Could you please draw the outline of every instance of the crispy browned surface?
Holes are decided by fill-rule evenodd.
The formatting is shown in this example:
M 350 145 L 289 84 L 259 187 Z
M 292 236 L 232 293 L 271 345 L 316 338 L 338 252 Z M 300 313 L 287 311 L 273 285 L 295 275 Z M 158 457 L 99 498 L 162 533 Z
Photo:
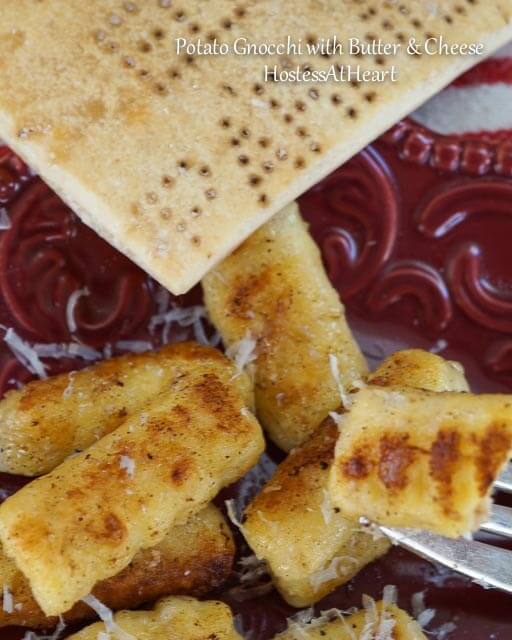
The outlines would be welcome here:
M 137 552 L 161 542 L 172 526 L 183 523 L 212 499 L 222 487 L 236 480 L 255 464 L 264 447 L 261 429 L 253 415 L 246 410 L 245 400 L 239 392 L 234 368 L 224 356 L 215 369 L 198 367 L 175 381 L 171 388 L 146 406 L 143 411 L 128 418 L 122 425 L 80 454 L 67 460 L 49 474 L 33 481 L 3 503 L 0 508 L 0 535 L 4 549 L 28 578 L 36 600 L 47 615 L 57 615 L 67 610 L 79 599 L 86 595 L 98 581 L 111 577 L 127 566 Z
M 169 595 L 185 595 L 202 596 L 220 586 L 227 578 L 231 571 L 235 552 L 234 542 L 229 528 L 223 516 L 214 506 L 210 505 L 194 516 L 184 525 L 173 527 L 162 541 L 154 547 L 139 552 L 128 566 L 117 575 L 98 583 L 92 592 L 100 601 L 113 610 L 136 608 L 142 604 Z M 39 628 L 53 628 L 59 619 L 46 617 L 34 599 L 28 582 L 12 560 L 0 553 L 0 584 L 8 585 L 15 607 L 11 613 L 0 607 L 0 626 L 17 625 Z M 72 609 L 63 616 L 66 622 L 89 620 L 96 618 L 90 607 L 79 601 Z
M 228 606 L 218 601 L 206 601 L 200 602 L 191 598 L 181 597 L 171 597 L 160 600 L 150 611 L 121 611 L 115 615 L 115 622 L 119 628 L 138 640 L 242 640 L 235 629 L 232 615 Z M 106 628 L 104 624 L 98 622 L 70 636 L 70 640 L 98 640 L 101 632 L 106 633 Z
M 504 395 L 477 395 L 450 392 L 440 393 L 393 387 L 386 389 L 368 387 L 356 394 L 351 410 L 346 416 L 336 448 L 336 459 L 331 471 L 330 488 L 332 500 L 353 518 L 363 515 L 380 524 L 429 529 L 448 536 L 462 535 L 477 528 L 485 512 L 492 483 L 508 459 L 512 444 L 512 397 Z
M 270 515 L 277 512 L 283 508 L 283 495 L 286 495 L 286 507 L 302 515 L 305 507 L 310 501 L 311 490 L 323 489 L 325 479 L 328 475 L 328 470 L 334 458 L 334 449 L 338 436 L 338 428 L 332 419 L 328 416 L 322 423 L 314 434 L 307 442 L 293 450 L 278 467 L 272 479 L 268 481 L 264 488 L 246 509 L 245 526 L 260 509 L 261 513 Z
M 408 386 L 414 388 L 440 392 L 447 391 L 469 391 L 469 387 L 465 377 L 463 368 L 458 362 L 448 361 L 437 355 L 420 349 L 411 349 L 396 352 L 385 359 L 374 372 L 369 375 L 367 380 L 369 384 L 381 386 Z
M 254 552 L 268 563 L 275 585 L 287 602 L 298 607 L 311 605 L 338 586 L 345 583 L 367 564 L 387 551 L 389 543 L 385 537 L 374 537 L 366 532 L 355 522 L 348 521 L 339 508 L 334 508 L 330 501 L 327 491 L 329 472 L 334 456 L 334 449 L 338 434 L 338 428 L 331 418 L 327 418 L 308 441 L 291 452 L 284 462 L 280 464 L 274 476 L 250 504 L 246 510 L 243 528 L 244 535 Z
M 257 340 L 254 374 L 256 407 L 258 416 L 272 439 L 286 452 L 306 440 L 329 412 L 336 409 L 340 402 L 340 391 L 332 371 L 330 356 L 337 358 L 341 385 L 346 389 L 366 374 L 366 364 L 346 322 L 343 306 L 325 273 L 319 251 L 300 216 L 297 206 L 293 204 L 286 208 L 265 225 L 202 281 L 208 312 L 226 344 L 231 345 L 249 335 Z
M 387 604 L 381 601 L 376 603 L 375 610 L 361 610 L 349 615 L 333 616 L 331 620 L 320 623 L 314 619 L 311 624 L 292 623 L 286 631 L 276 636 L 274 640 L 354 640 L 358 638 L 382 638 L 382 640 L 427 640 L 418 623 L 414 620 L 403 610 L 392 604 Z M 387 624 L 391 627 L 389 634 L 384 632 L 386 625 L 382 620 L 394 622 Z
M 110 433 L 153 398 L 188 373 L 201 369 L 214 371 L 225 364 L 224 356 L 216 349 L 191 342 L 167 345 L 158 351 L 127 355 L 105 360 L 78 372 L 58 375 L 44 380 L 31 382 L 19 390 L 10 391 L 0 402 L 0 471 L 32 476 L 50 471 L 70 455 L 85 449 L 105 434 Z M 235 380 L 251 409 L 253 403 L 250 383 L 244 375 Z
M 135 10 L 126 10 L 120 1 L 107 0 L 57 0 L 1 0 L 0 33 L 4 54 L 0 62 L 0 133 L 77 212 L 81 218 L 175 293 L 185 292 L 263 222 L 479 59 L 471 56 L 412 56 L 404 49 L 394 57 L 344 53 L 326 58 L 320 54 L 255 56 L 237 55 L 207 56 L 176 54 L 176 37 L 231 44 L 241 36 L 256 44 L 285 42 L 289 36 L 297 43 L 336 36 L 345 45 L 349 38 L 372 39 L 398 43 L 400 37 L 423 43 L 429 33 L 451 42 L 483 42 L 488 54 L 512 36 L 512 0 L 483 0 L 474 3 L 446 0 L 434 11 L 428 2 L 413 0 L 373 2 L 354 0 L 304 0 L 298 12 L 296 0 L 248 0 L 240 4 L 229 0 L 173 0 L 172 4 L 153 1 L 135 2 Z M 398 66 L 397 82 L 264 82 L 264 65 L 272 70 L 307 66 L 325 72 L 334 64 L 372 70 Z
M 345 583 L 366 564 L 386 552 L 389 546 L 388 540 L 367 535 L 355 524 L 347 519 L 341 502 L 334 511 L 328 495 L 329 476 L 339 429 L 330 417 L 324 420 L 313 436 L 302 445 L 292 451 L 263 490 L 248 507 L 244 530 L 247 540 L 256 553 L 267 561 L 277 588 L 288 602 L 296 606 L 307 606 L 315 602 L 338 586 Z M 468 389 L 462 370 L 438 356 L 419 350 L 408 350 L 389 356 L 368 378 L 368 383 L 386 386 L 390 383 L 428 388 L 437 391 Z M 382 463 L 379 476 L 386 485 L 399 488 L 404 485 L 408 465 L 412 463 L 414 452 L 406 448 L 399 437 L 389 435 L 381 441 Z M 353 478 L 364 478 L 368 474 L 364 447 L 356 451 L 347 463 L 347 469 Z M 326 573 L 323 581 L 321 571 L 330 567 L 332 571 Z M 349 559 L 335 565 L 336 558 Z M 341 416 L 341 430 L 345 418 Z

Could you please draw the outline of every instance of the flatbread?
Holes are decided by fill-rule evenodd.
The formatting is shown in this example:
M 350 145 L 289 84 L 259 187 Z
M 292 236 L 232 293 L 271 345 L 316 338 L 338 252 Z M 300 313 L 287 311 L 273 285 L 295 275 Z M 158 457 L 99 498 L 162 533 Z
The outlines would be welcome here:
M 176 55 L 176 37 L 228 43 L 245 36 L 252 43 L 281 43 L 289 36 L 304 43 L 335 36 L 344 44 L 350 38 L 396 42 L 442 35 L 449 42 L 483 42 L 487 55 L 512 37 L 512 0 L 411 0 L 379 2 L 360 0 L 269 0 L 211 1 L 185 0 L 67 0 L 2 0 L 0 19 L 0 134 L 64 199 L 84 221 L 173 292 L 184 293 L 263 222 L 386 129 L 480 59 L 474 56 L 412 56 L 402 52 L 393 57 L 344 55 L 326 56 Z M 309 64 L 313 70 L 327 69 L 331 64 L 361 65 L 362 69 L 384 69 L 395 63 L 399 68 L 398 82 L 360 83 L 263 82 L 263 65 L 286 70 Z

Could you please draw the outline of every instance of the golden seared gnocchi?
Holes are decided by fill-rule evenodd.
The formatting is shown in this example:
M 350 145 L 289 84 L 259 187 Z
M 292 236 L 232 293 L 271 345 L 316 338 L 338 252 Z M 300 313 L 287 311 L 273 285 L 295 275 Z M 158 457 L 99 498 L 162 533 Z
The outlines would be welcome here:
M 238 249 L 202 280 L 205 301 L 211 319 L 219 331 L 227 347 L 243 346 L 254 340 L 254 360 L 253 364 L 257 415 L 273 441 L 284 450 L 288 451 L 306 440 L 328 413 L 339 406 L 341 396 L 367 373 L 366 364 L 347 324 L 343 306 L 325 273 L 318 248 L 309 234 L 296 205 L 292 204 L 284 209 L 253 235 Z
M 176 379 L 168 390 L 149 403 L 141 413 L 129 417 L 122 425 L 81 453 L 67 460 L 47 475 L 32 481 L 0 506 L 0 537 L 5 552 L 28 578 L 34 597 L 46 615 L 60 615 L 90 592 L 96 583 L 118 573 L 128 565 L 138 551 L 155 545 L 165 538 L 171 526 L 181 524 L 207 504 L 221 488 L 239 478 L 255 464 L 264 448 L 262 430 L 239 392 L 232 364 L 226 357 L 214 369 L 198 367 Z
M 405 386 L 432 391 L 442 392 L 446 391 L 465 392 L 470 390 L 465 376 L 463 367 L 458 362 L 445 360 L 438 355 L 419 349 L 411 349 L 396 352 L 385 359 L 374 372 L 369 375 L 367 379 L 368 384 L 383 386 Z
M 228 606 L 218 601 L 199 601 L 191 598 L 181 597 L 169 597 L 159 601 L 153 609 L 137 611 L 122 611 L 115 614 L 111 622 L 99 622 L 85 628 L 69 637 L 69 640 L 98 640 L 105 637 L 114 637 L 137 640 L 242 640 L 240 635 L 236 632 L 231 612 Z
M 243 527 L 244 536 L 255 554 L 266 561 L 276 587 L 287 602 L 296 607 L 308 606 L 316 602 L 338 586 L 345 583 L 366 565 L 387 551 L 391 545 L 385 536 L 373 535 L 353 521 L 347 520 L 341 509 L 332 505 L 327 488 L 339 428 L 329 416 L 309 440 L 291 452 L 272 478 L 246 509 Z
M 147 402 L 172 385 L 181 376 L 193 370 L 215 369 L 223 366 L 223 356 L 215 349 L 190 342 L 169 345 L 157 351 L 140 354 L 130 354 L 106 360 L 80 371 L 31 382 L 21 389 L 8 392 L 4 399 L 0 400 L 0 471 L 15 474 L 33 476 L 49 472 L 70 455 L 83 450 L 122 424 L 126 418 L 142 408 Z M 249 381 L 241 376 L 238 382 L 248 406 L 252 406 L 252 393 Z
M 276 587 L 286 601 L 295 606 L 307 606 L 314 603 L 338 586 L 348 581 L 364 566 L 386 552 L 390 545 L 385 537 L 363 531 L 353 519 L 347 519 L 341 504 L 335 509 L 331 503 L 328 482 L 339 432 L 333 418 L 328 417 L 309 440 L 291 452 L 272 478 L 247 508 L 244 526 L 244 534 L 253 551 L 267 562 Z M 453 365 L 438 356 L 418 350 L 409 350 L 389 357 L 367 378 L 370 383 L 385 386 L 389 382 L 412 386 L 416 384 L 439 391 L 455 390 L 468 388 L 462 371 L 456 367 L 457 376 L 452 373 Z M 333 416 L 343 424 L 343 415 Z
M 488 511 L 489 496 L 494 480 L 509 458 L 512 445 L 512 397 L 505 395 L 477 395 L 449 392 L 439 393 L 402 387 L 381 388 L 370 386 L 357 392 L 349 412 L 344 417 L 330 478 L 330 491 L 333 502 L 349 517 L 355 518 L 362 515 L 382 525 L 427 529 L 445 535 L 455 537 L 476 530 Z
M 231 532 L 223 516 L 215 506 L 209 505 L 182 525 L 171 528 L 165 538 L 156 546 L 138 552 L 129 565 L 117 575 L 97 583 L 91 593 L 108 607 L 115 610 L 135 608 L 148 601 L 152 601 L 165 595 L 203 595 L 220 586 L 230 574 L 234 560 L 235 548 Z M 17 568 L 15 562 L 0 552 L 0 588 L 2 603 L 0 610 L 0 626 L 16 625 L 47 629 L 57 625 L 59 619 L 46 617 L 33 597 L 28 581 Z M 95 613 L 81 600 L 62 616 L 67 623 L 95 619 Z
M 364 597 L 365 608 L 352 614 L 347 615 L 341 612 L 331 610 L 321 617 L 314 619 L 307 623 L 292 622 L 286 631 L 275 636 L 274 640 L 357 640 L 419 640 L 427 640 L 418 623 L 411 618 L 405 611 L 399 608 L 394 604 L 381 601 L 375 602 L 368 597 Z

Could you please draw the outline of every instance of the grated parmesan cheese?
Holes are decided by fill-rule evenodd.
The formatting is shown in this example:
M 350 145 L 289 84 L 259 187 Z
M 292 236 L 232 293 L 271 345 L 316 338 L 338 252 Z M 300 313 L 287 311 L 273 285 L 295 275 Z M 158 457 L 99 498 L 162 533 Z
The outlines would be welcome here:
M 425 604 L 425 590 L 414 593 L 411 598 L 411 602 L 412 612 L 414 617 L 422 628 L 428 626 L 436 614 L 435 609 L 427 608 Z
M 45 365 L 41 361 L 38 354 L 32 346 L 21 338 L 12 328 L 7 328 L 0 325 L 5 331 L 4 340 L 10 350 L 19 362 L 29 371 L 40 378 L 44 379 L 48 377 L 46 371 Z
M 452 632 L 456 630 L 456 625 L 452 622 L 448 622 L 443 624 L 439 627 L 431 632 L 434 637 L 438 640 L 445 640 Z
M 440 339 L 436 341 L 436 343 L 429 348 L 429 351 L 434 354 L 438 354 L 444 350 L 445 350 L 448 345 L 448 342 L 444 339 Z
M 327 567 L 313 573 L 309 577 L 309 582 L 314 589 L 317 589 L 325 583 L 338 578 L 341 568 L 345 568 L 347 563 L 352 563 L 357 566 L 358 562 L 355 558 L 348 556 L 338 556 L 333 558 Z
M 418 624 L 423 628 L 427 627 L 433 619 L 435 617 L 436 613 L 435 609 L 430 608 L 426 609 L 418 615 L 417 620 Z
M 39 635 L 32 631 L 27 631 L 21 640 L 58 640 L 66 627 L 66 625 L 62 617 L 63 616 L 59 616 L 59 622 L 54 632 L 50 635 Z
M 2 607 L 4 612 L 8 614 L 13 613 L 14 609 L 14 604 L 13 595 L 8 585 L 4 584 L 3 587 L 3 594 Z
M 397 601 L 397 587 L 394 585 L 385 585 L 383 589 L 383 595 L 382 599 L 384 604 L 388 605 L 391 604 L 395 604 Z
M 277 491 L 279 491 L 282 489 L 281 485 L 268 485 L 262 489 L 262 493 L 269 493 Z
M 1 206 L 0 211 L 0 230 L 5 230 L 10 229 L 12 225 L 7 209 Z
M 121 340 L 116 342 L 114 346 L 118 349 L 124 351 L 128 351 L 132 353 L 143 353 L 151 350 L 153 346 L 151 342 L 143 340 Z
M 125 470 L 128 476 L 133 477 L 135 472 L 135 461 L 130 457 L 125 455 L 121 455 L 119 465 L 121 469 Z
M 328 413 L 331 418 L 335 423 L 339 430 L 341 429 L 343 425 L 345 420 L 345 416 L 342 414 L 332 411 Z
M 161 339 L 163 344 L 169 343 L 169 334 L 172 324 L 175 323 L 182 327 L 192 327 L 196 341 L 204 345 L 216 346 L 220 341 L 220 335 L 216 334 L 209 340 L 202 322 L 207 321 L 207 314 L 204 305 L 197 305 L 188 307 L 174 307 L 167 311 L 161 311 L 150 318 L 149 329 L 150 333 L 154 333 L 157 327 L 162 326 L 162 330 Z
M 88 361 L 94 361 L 102 358 L 102 354 L 95 349 L 86 345 L 76 342 L 72 342 L 70 343 L 35 343 L 33 347 L 38 356 L 44 358 L 58 359 L 71 358 L 79 358 Z
M 309 638 L 307 631 L 311 629 L 315 629 L 324 625 L 337 619 L 341 621 L 342 625 L 350 640 L 361 640 L 361 636 L 357 638 L 353 629 L 346 620 L 344 616 L 349 616 L 357 612 L 357 607 L 352 607 L 347 610 L 343 610 L 336 608 L 321 611 L 319 616 L 313 618 L 314 612 L 313 607 L 301 611 L 287 619 L 288 629 L 293 634 L 305 640 Z M 372 637 L 371 640 L 377 640 Z
M 384 606 L 380 614 L 377 608 L 375 600 L 371 597 L 365 594 L 362 598 L 362 602 L 365 613 L 365 624 L 360 636 L 359 640 L 393 640 L 396 621 L 392 614 L 387 608 L 391 604 L 396 603 L 397 597 L 397 588 L 393 585 L 386 585 L 383 590 L 382 602 Z
M 325 524 L 329 524 L 332 519 L 333 509 L 329 493 L 324 487 L 323 492 L 324 497 L 320 507 Z
M 383 610 L 381 611 L 380 620 L 376 635 L 374 640 L 394 640 L 393 630 L 397 622 L 387 609 L 388 605 L 396 603 L 397 599 L 397 588 L 393 585 L 386 585 L 383 590 L 383 596 L 382 598 L 384 606 Z
M 233 360 L 239 375 L 250 364 L 256 359 L 255 347 L 257 343 L 248 331 L 245 336 L 239 341 L 235 342 L 226 349 L 226 356 Z
M 289 627 L 296 624 L 301 625 L 305 625 L 310 623 L 313 619 L 314 615 L 314 611 L 313 607 L 309 607 L 309 608 L 298 611 L 297 613 L 287 618 L 287 622 Z
M 243 534 L 243 526 L 238 517 L 236 513 L 236 504 L 234 499 L 228 499 L 230 500 L 225 500 L 225 504 L 227 512 L 228 517 L 235 527 L 237 527 Z
M 96 612 L 99 617 L 103 622 L 108 633 L 111 634 L 119 640 L 137 640 L 133 635 L 125 631 L 115 622 L 112 610 L 102 603 L 90 593 L 81 600 Z
M 159 289 L 155 292 L 154 296 L 157 306 L 157 313 L 161 314 L 165 313 L 168 309 L 170 302 L 170 292 L 161 285 L 157 285 Z M 147 283 L 150 288 L 154 287 L 154 281 L 151 281 Z
M 73 371 L 68 374 L 68 383 L 66 387 L 63 392 L 62 397 L 65 399 L 69 399 L 72 394 L 73 390 L 74 382 L 74 376 L 77 372 Z
M 354 630 L 344 617 L 357 613 L 357 608 L 353 607 L 345 611 L 337 608 L 322 611 L 318 617 L 313 617 L 314 611 L 312 607 L 301 611 L 287 619 L 288 629 L 295 637 L 304 640 L 309 640 L 308 630 L 320 627 L 337 619 L 341 621 L 344 630 L 351 640 L 395 640 L 394 630 L 396 621 L 392 613 L 385 607 L 396 602 L 397 592 L 395 585 L 386 585 L 383 590 L 383 599 L 384 610 L 379 614 L 375 600 L 367 595 L 363 595 L 362 600 L 365 613 L 365 620 L 363 628 L 357 637 Z
M 378 612 L 375 600 L 371 597 L 363 593 L 362 602 L 365 613 L 365 624 L 360 636 L 360 640 L 375 640 L 374 636 L 374 632 L 376 629 L 378 621 Z
M 351 400 L 346 392 L 342 383 L 339 368 L 339 364 L 337 356 L 334 354 L 329 354 L 329 362 L 332 375 L 336 383 L 341 401 L 344 407 L 347 408 L 350 406 Z
M 232 588 L 228 592 L 235 600 L 242 602 L 248 599 L 263 595 L 271 591 L 273 587 L 272 581 L 269 578 L 267 565 L 265 561 L 259 559 L 255 554 L 240 558 L 238 562 L 242 570 L 236 572 L 240 584 Z
M 411 597 L 411 604 L 413 616 L 416 618 L 426 609 L 425 600 L 425 590 L 419 592 L 415 592 Z
M 79 300 L 81 297 L 91 295 L 87 287 L 84 287 L 75 291 L 69 296 L 68 301 L 66 307 L 66 320 L 69 332 L 72 334 L 76 333 L 77 327 L 75 316 L 75 310 Z

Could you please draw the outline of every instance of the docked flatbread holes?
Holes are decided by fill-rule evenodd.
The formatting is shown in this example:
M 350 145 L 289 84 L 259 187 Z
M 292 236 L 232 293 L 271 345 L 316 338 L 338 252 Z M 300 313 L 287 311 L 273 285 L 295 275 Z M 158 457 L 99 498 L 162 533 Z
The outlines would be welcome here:
M 0 27 L 4 54 L 0 74 L 0 135 L 59 193 L 90 226 L 176 294 L 184 292 L 269 217 L 476 61 L 475 57 L 397 55 L 393 57 L 336 55 L 326 59 L 320 55 L 287 57 L 176 55 L 176 37 L 216 39 L 223 44 L 245 35 L 252 42 L 284 41 L 290 35 L 307 43 L 325 36 L 406 42 L 413 37 L 422 42 L 432 34 L 448 41 L 483 42 L 487 54 L 512 37 L 512 0 L 421 2 L 417 0 L 375 3 L 329 0 L 319 3 L 304 3 L 299 12 L 294 0 L 260 2 L 216 0 L 205 5 L 198 0 L 113 2 L 69 0 L 64 7 L 60 1 L 3 0 Z M 281 68 L 306 65 L 319 70 L 335 65 L 360 65 L 362 70 L 399 66 L 398 82 L 377 84 L 262 82 L 264 64 Z

